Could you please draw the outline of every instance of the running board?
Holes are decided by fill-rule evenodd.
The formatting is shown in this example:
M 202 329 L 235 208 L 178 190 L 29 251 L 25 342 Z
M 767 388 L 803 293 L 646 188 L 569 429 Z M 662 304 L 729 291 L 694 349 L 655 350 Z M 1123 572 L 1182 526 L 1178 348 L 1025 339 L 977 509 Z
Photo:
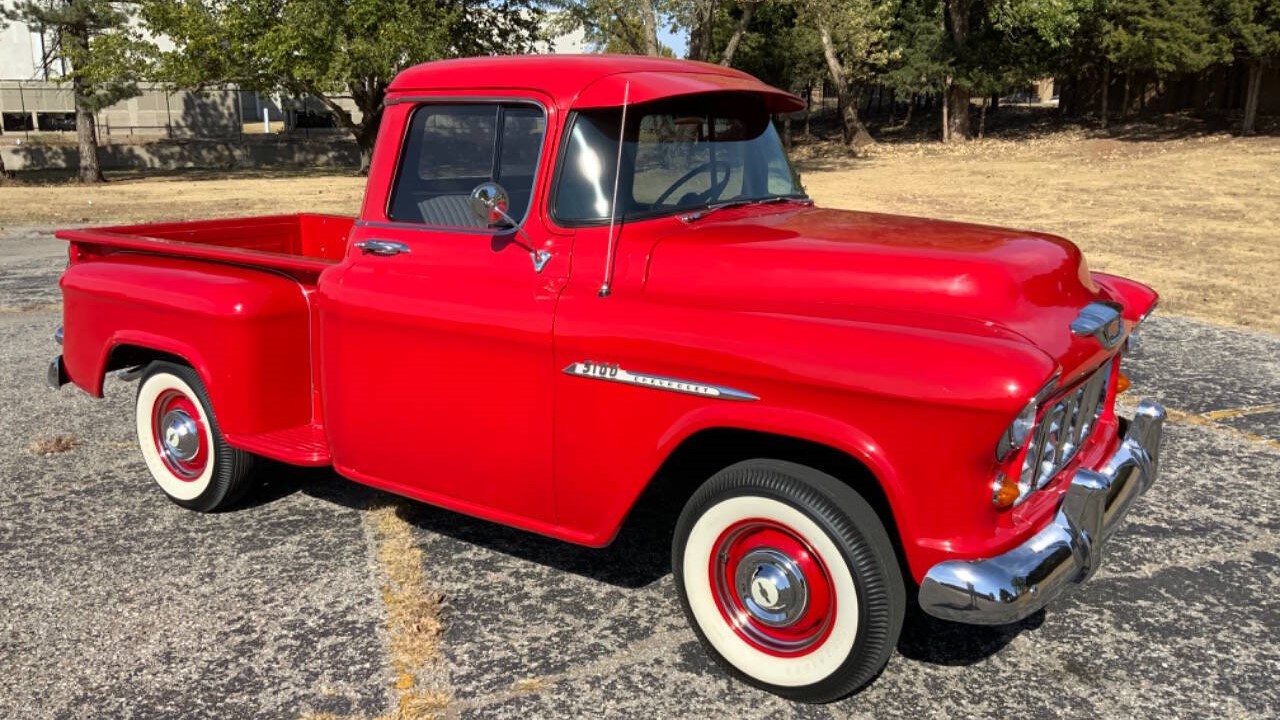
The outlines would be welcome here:
M 330 465 L 332 461 L 323 426 L 317 425 L 307 425 L 255 434 L 226 435 L 226 442 L 232 446 L 251 453 L 294 465 L 317 467 Z

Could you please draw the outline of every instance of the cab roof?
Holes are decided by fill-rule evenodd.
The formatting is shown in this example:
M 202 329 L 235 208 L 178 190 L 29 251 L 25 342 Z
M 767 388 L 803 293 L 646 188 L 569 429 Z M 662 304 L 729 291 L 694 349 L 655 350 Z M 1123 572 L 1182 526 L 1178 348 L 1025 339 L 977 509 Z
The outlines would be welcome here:
M 703 62 L 631 55 L 593 54 L 589 55 L 524 55 L 476 57 L 425 63 L 403 70 L 392 82 L 388 91 L 392 96 L 422 91 L 489 89 L 496 91 L 518 89 L 538 90 L 550 96 L 557 107 L 567 110 L 619 106 L 624 99 L 633 104 L 670 97 L 707 92 L 736 92 L 757 94 L 763 98 L 771 112 L 789 112 L 803 109 L 804 102 L 794 95 L 768 85 L 741 71 Z

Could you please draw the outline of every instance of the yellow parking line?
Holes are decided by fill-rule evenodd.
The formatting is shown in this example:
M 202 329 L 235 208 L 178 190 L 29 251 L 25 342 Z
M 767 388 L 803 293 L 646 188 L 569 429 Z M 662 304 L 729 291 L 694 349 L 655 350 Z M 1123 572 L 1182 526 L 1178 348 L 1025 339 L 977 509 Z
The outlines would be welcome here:
M 1229 418 L 1280 411 L 1280 403 L 1272 403 L 1260 405 L 1226 409 L 1206 412 L 1199 415 L 1213 421 Z
M 1230 433 L 1242 439 L 1257 443 L 1263 444 L 1276 449 L 1280 449 L 1280 441 L 1272 439 L 1217 422 L 1206 414 L 1195 414 L 1173 409 L 1166 408 L 1167 415 L 1171 421 L 1212 428 Z M 1234 417 L 1230 415 L 1225 417 Z

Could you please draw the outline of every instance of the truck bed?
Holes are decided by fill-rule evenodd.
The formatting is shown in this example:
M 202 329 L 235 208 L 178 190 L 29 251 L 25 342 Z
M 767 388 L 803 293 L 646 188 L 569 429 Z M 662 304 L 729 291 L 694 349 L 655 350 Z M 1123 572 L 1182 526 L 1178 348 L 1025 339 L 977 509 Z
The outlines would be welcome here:
M 89 252 L 106 253 L 122 250 L 203 259 L 307 273 L 317 273 L 340 260 L 345 255 L 347 236 L 355 220 L 351 217 L 304 213 L 300 214 L 179 222 L 113 226 L 59 231 L 55 235 Z

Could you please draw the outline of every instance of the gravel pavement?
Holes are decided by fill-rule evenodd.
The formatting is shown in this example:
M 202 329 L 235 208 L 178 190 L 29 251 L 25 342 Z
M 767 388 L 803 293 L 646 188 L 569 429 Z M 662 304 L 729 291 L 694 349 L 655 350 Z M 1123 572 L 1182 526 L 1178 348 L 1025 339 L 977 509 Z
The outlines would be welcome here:
M 884 675 L 858 696 L 825 706 L 796 705 L 732 681 L 711 663 L 682 620 L 669 572 L 667 548 L 636 532 L 603 551 L 577 548 L 418 504 L 407 515 L 433 585 L 445 598 L 442 650 L 453 718 L 617 717 L 1159 717 L 1178 716 L 1277 717 L 1280 705 L 1280 410 L 1257 410 L 1280 402 L 1280 338 L 1158 315 L 1147 330 L 1144 354 L 1127 365 L 1135 382 L 1129 397 L 1157 397 L 1172 410 L 1159 483 L 1136 505 L 1094 581 L 1047 612 L 1006 628 L 974 628 L 914 617 Z M 59 316 L 56 283 L 66 249 L 43 229 L 0 231 L 0 717 L 296 717 L 313 712 L 369 718 L 395 709 L 394 672 L 366 508 L 379 494 L 326 473 L 268 466 L 265 486 L 245 508 L 216 515 L 195 515 L 165 501 L 147 477 L 131 428 L 134 385 L 111 380 L 104 401 L 70 388 L 53 393 L 42 382 Z M 71 435 L 80 443 L 66 453 L 38 457 L 29 445 L 52 435 Z

